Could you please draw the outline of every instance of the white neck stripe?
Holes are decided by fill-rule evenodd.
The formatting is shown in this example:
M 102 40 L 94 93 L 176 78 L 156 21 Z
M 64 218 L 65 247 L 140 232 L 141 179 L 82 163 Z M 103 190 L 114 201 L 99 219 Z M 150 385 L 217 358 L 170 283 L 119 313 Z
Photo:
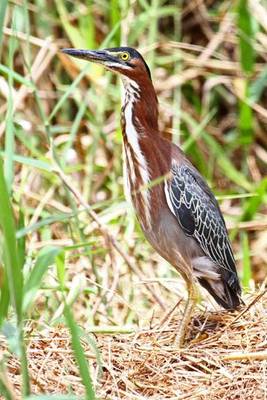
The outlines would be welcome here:
M 131 147 L 137 161 L 137 168 L 139 168 L 139 172 L 142 179 L 141 186 L 147 186 L 150 181 L 150 176 L 148 167 L 147 162 L 141 150 L 139 143 L 138 137 L 138 133 L 133 123 L 133 109 L 135 101 L 138 101 L 138 94 L 140 90 L 138 85 L 135 81 L 127 79 L 123 79 L 124 87 L 124 105 L 125 127 L 125 134 L 127 138 L 127 142 Z M 141 189 L 140 194 L 142 198 L 147 225 L 150 226 L 150 194 L 148 189 Z M 128 160 L 130 169 L 134 169 L 134 165 L 131 156 L 130 152 L 126 152 L 126 156 Z M 132 181 L 135 182 L 136 180 L 136 176 L 135 171 L 128 171 L 131 175 Z

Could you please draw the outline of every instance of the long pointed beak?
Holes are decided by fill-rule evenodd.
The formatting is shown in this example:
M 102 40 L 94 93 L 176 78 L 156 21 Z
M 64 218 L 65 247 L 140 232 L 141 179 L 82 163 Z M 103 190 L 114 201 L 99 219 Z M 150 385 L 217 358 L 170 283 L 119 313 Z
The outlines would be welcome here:
M 74 57 L 86 60 L 97 63 L 102 63 L 100 64 L 110 61 L 115 61 L 114 57 L 104 50 L 100 50 L 96 51 L 68 48 L 63 48 L 65 49 L 61 49 L 61 52 Z

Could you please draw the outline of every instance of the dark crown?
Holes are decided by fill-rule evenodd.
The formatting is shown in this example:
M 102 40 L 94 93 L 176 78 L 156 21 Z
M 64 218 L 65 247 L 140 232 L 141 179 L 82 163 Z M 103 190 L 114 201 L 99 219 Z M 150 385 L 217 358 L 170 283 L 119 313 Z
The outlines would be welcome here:
M 138 59 L 142 61 L 145 66 L 146 69 L 150 79 L 151 79 L 151 73 L 149 68 L 147 64 L 141 54 L 135 49 L 130 47 L 124 46 L 122 47 L 108 48 L 104 50 L 106 50 L 112 52 L 112 51 L 117 52 L 128 52 L 130 55 L 131 59 Z

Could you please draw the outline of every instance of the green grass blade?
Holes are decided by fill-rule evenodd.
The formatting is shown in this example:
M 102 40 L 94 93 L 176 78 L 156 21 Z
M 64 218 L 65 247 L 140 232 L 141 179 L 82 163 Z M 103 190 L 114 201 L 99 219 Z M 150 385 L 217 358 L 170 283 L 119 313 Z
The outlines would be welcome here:
M 25 236 L 23 236 L 18 239 L 17 237 L 18 259 L 18 261 L 21 269 L 22 269 L 25 263 L 26 255 L 26 241 Z M 21 206 L 20 207 L 19 214 L 18 229 L 24 229 L 25 225 L 24 224 L 24 217 L 23 212 Z
M 252 143 L 253 139 L 253 116 L 252 109 L 248 102 L 249 94 L 249 90 L 248 81 L 244 79 L 244 88 L 243 99 L 239 101 L 239 126 L 241 137 L 241 144 L 244 145 L 248 145 Z
M 240 61 L 243 71 L 249 74 L 253 72 L 255 60 L 255 55 L 253 43 L 254 41 L 254 33 L 252 23 L 252 15 L 249 9 L 248 0 L 239 0 L 237 12 L 237 23 L 239 30 L 239 39 L 240 57 Z
M 10 322 L 6 321 L 3 326 L 1 332 L 4 336 L 5 336 L 9 352 L 14 354 L 18 357 L 21 356 L 21 352 L 20 339 L 19 341 L 20 336 L 17 327 Z
M 5 140 L 5 150 L 4 167 L 4 171 L 8 192 L 11 193 L 11 191 L 13 180 L 13 163 L 14 145 L 15 147 L 14 140 L 14 133 L 13 110 L 14 105 L 13 102 L 13 76 L 9 74 L 8 79 L 9 95 L 8 97 L 6 119 Z M 12 36 L 10 39 L 9 53 L 8 56 L 9 69 L 12 70 L 13 68 L 13 59 L 16 48 L 16 39 Z M 14 21 L 15 17 L 13 17 L 13 25 Z
M 104 48 L 108 46 L 109 46 L 112 41 L 113 37 L 115 36 L 117 32 L 120 28 L 121 24 L 121 21 L 119 21 L 113 28 L 105 38 L 102 42 L 100 46 L 100 48 Z
M 64 94 L 59 100 L 53 109 L 49 116 L 48 121 L 49 122 L 57 113 L 66 101 L 71 93 L 72 93 L 81 80 L 86 74 L 90 68 L 90 64 L 88 62 L 80 73 L 68 88 L 66 92 Z
M 255 191 L 256 195 L 246 200 L 246 201 L 243 207 L 243 213 L 241 219 L 243 221 L 245 221 L 252 220 L 256 214 L 259 208 L 264 202 L 266 203 L 265 199 L 267 195 L 267 178 L 264 178 L 259 184 Z
M 68 220 L 69 220 L 75 216 L 75 213 L 69 213 L 63 214 L 57 214 L 56 215 L 45 218 L 34 224 L 28 226 L 24 228 L 17 231 L 17 238 L 20 238 L 28 234 L 28 233 L 36 231 L 41 228 L 48 225 L 52 224 L 56 222 L 62 222 Z
M 74 320 L 70 307 L 65 303 L 64 314 L 67 324 L 69 328 L 72 339 L 72 346 L 74 353 L 75 358 L 79 369 L 81 378 L 86 392 L 86 400 L 94 400 L 96 399 L 92 381 L 84 352 L 80 342 L 80 331 L 77 325 Z
M 113 28 L 119 24 L 119 28 L 120 26 L 120 22 L 121 18 L 119 5 L 119 1 L 117 0 L 111 0 L 109 3 L 110 10 L 110 14 L 111 28 Z M 117 29 L 113 37 L 114 46 L 119 46 L 120 44 L 120 29 Z
M 22 312 L 23 290 L 23 277 L 20 262 L 19 264 L 16 236 L 15 224 L 4 175 L 2 159 L 0 159 L 0 201 L 1 205 L 0 210 L 0 225 L 4 238 L 4 250 L 5 272 L 8 281 L 10 298 L 15 309 L 17 318 L 17 327 L 19 334 L 21 368 L 22 372 L 22 379 L 23 383 L 22 386 L 24 395 L 28 395 L 30 390 L 29 378 L 24 340 Z
M 86 358 L 82 347 L 80 341 L 80 329 L 77 325 L 74 319 L 72 314 L 71 309 L 67 303 L 65 296 L 64 290 L 65 282 L 65 252 L 61 250 L 61 253 L 57 255 L 56 260 L 58 278 L 64 300 L 64 314 L 66 322 L 70 331 L 71 337 L 72 348 L 74 353 L 75 359 L 78 366 L 83 385 L 84 385 L 86 394 L 86 400 L 95 400 L 95 394 L 92 381 L 89 370 Z
M 2 46 L 3 29 L 4 25 L 4 20 L 6 12 L 7 4 L 8 4 L 8 0 L 1 0 L 0 5 L 0 50 Z
M 65 284 L 65 251 L 62 251 L 58 254 L 57 255 L 56 260 L 57 274 L 59 282 L 61 287 L 64 288 Z
M 94 1 L 92 0 L 88 0 L 86 1 L 87 5 L 87 14 L 80 17 L 80 26 L 82 34 L 86 41 L 86 48 L 93 49 L 94 49 L 96 44 L 95 41 L 95 26 L 94 5 Z
M 61 248 L 50 246 L 52 247 L 47 247 L 42 249 L 39 253 L 36 260 L 35 265 L 28 278 L 25 284 L 24 289 L 23 309 L 25 312 L 32 303 L 41 285 L 43 277 L 45 273 L 48 269 L 50 265 L 54 263 L 57 255 L 61 252 Z
M 249 91 L 249 101 L 254 103 L 258 101 L 266 89 L 267 83 L 267 67 L 265 67 L 261 72 L 255 81 L 254 81 L 250 84 Z
M 4 397 L 5 400 L 14 400 L 13 394 L 10 391 L 6 384 L 6 382 L 5 375 L 3 375 L 1 370 L 3 370 L 3 366 L 1 364 L 0 377 L 0 395 Z
M 3 267 L 1 265 L 0 270 L 0 329 L 7 315 L 8 309 L 10 302 L 9 288 L 8 284 L 8 280 L 6 276 L 6 273 Z
M 247 290 L 249 287 L 250 281 L 252 277 L 251 267 L 250 254 L 250 250 L 249 245 L 248 236 L 247 232 L 242 232 L 241 239 L 242 243 L 243 263 L 242 261 L 243 267 L 243 275 L 242 282 L 244 290 Z
M 13 161 L 35 168 L 49 172 L 53 171 L 53 166 L 48 163 L 41 160 L 30 158 L 32 157 L 27 157 L 15 154 L 13 154 Z M 1 150 L 0 152 L 0 156 L 3 156 L 4 154 Z
M 24 85 L 29 88 L 34 89 L 34 86 L 31 81 L 27 79 L 23 76 L 18 73 L 11 68 L 8 67 L 2 64 L 0 64 L 0 73 L 2 73 L 8 76 L 9 79 L 10 77 L 15 81 Z
M 0 200 L 1 204 L 0 211 L 0 226 L 3 233 L 4 241 L 4 251 L 6 263 L 5 267 L 6 269 L 6 274 L 8 281 L 10 294 L 14 308 L 15 308 L 18 320 L 20 322 L 22 318 L 22 293 L 23 281 L 22 272 L 18 260 L 16 236 L 16 232 L 14 220 L 4 175 L 2 159 L 0 159 Z
M 243 94 L 242 99 L 239 104 L 239 126 L 241 137 L 241 142 L 244 146 L 252 143 L 253 139 L 253 113 L 248 101 L 249 97 L 249 81 L 247 78 L 253 73 L 255 64 L 254 37 L 255 33 L 253 27 L 253 17 L 249 9 L 248 0 L 239 0 L 237 11 L 237 23 L 239 30 L 239 39 L 240 61 L 241 67 L 247 77 L 244 81 Z
M 69 38 L 74 47 L 79 48 L 86 48 L 86 41 L 80 33 L 78 29 L 72 25 L 69 21 L 69 14 L 66 7 L 66 3 L 64 1 L 60 0 L 55 0 L 55 4 L 63 27 Z

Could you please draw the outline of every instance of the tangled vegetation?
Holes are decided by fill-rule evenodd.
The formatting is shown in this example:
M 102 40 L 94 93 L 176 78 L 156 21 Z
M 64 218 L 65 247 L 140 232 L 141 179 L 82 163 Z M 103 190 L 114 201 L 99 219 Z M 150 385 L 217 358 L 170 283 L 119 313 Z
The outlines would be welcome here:
M 56 399 L 187 399 L 263 399 L 266 394 L 266 314 L 267 218 L 267 7 L 266 0 L 201 1 L 123 0 L 70 1 L 64 0 L 2 0 L 0 6 L 0 129 L 1 151 L 0 174 L 0 226 L 1 230 L 0 303 L 0 392 L 5 399 L 48 399 L 54 394 Z M 220 203 L 229 231 L 243 288 L 246 305 L 244 314 L 228 314 L 220 310 L 203 290 L 188 337 L 187 347 L 181 352 L 171 347 L 171 340 L 180 315 L 179 307 L 166 319 L 168 312 L 178 301 L 187 298 L 184 285 L 177 272 L 154 252 L 144 238 L 130 206 L 126 203 L 123 193 L 122 162 L 122 140 L 120 128 L 120 84 L 118 78 L 97 66 L 67 57 L 59 51 L 63 47 L 87 48 L 94 49 L 118 46 L 122 44 L 138 48 L 148 62 L 159 99 L 160 127 L 170 139 L 179 144 L 208 181 Z

